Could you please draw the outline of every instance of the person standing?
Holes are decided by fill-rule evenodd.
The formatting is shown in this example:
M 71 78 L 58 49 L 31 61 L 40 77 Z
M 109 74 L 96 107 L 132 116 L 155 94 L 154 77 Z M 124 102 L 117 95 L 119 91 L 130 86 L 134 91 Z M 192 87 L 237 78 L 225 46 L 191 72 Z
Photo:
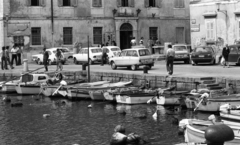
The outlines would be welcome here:
M 102 67 L 105 63 L 106 65 L 107 55 L 106 49 L 103 49 L 102 52 L 102 56 L 101 65 Z
M 5 50 L 6 52 L 4 45 L 2 48 L 1 64 L 1 66 L 2 70 L 6 69 L 7 70 L 6 58 L 6 54 Z
M 143 38 L 144 39 L 142 36 L 139 42 L 139 43 L 142 47 L 144 44 Z
M 17 52 L 18 50 L 15 44 L 11 50 L 12 55 L 11 64 L 13 67 L 13 61 L 15 60 L 16 67 L 18 65 L 17 56 Z
M 56 56 L 55 54 L 56 58 L 57 67 L 56 71 L 60 70 L 61 72 L 63 68 L 62 63 L 63 55 L 60 49 L 57 49 Z
M 6 69 L 8 64 L 10 64 L 8 65 L 12 68 L 10 69 L 14 69 L 14 68 L 11 63 L 10 61 L 9 50 L 9 46 L 6 46 L 6 51 L 5 49 L 6 57 L 5 59 L 6 63 Z
M 21 47 L 23 46 L 18 45 L 18 49 L 17 54 L 18 65 L 19 65 L 23 64 L 21 62 L 22 48 Z
M 170 44 L 169 43 L 168 48 L 166 54 L 166 64 L 168 75 L 172 75 L 173 73 L 173 64 L 175 56 L 175 52 L 172 48 L 172 45 Z
M 225 45 L 227 46 L 223 48 L 222 53 L 223 58 L 224 56 L 225 62 L 223 66 L 224 67 L 227 65 L 229 68 L 228 56 L 230 52 L 230 48 L 229 50 L 228 45 Z
M 136 41 L 134 36 L 131 41 L 131 46 L 136 46 Z
M 48 51 L 47 53 L 45 46 L 43 49 L 43 64 L 45 68 L 45 72 L 49 71 L 48 70 L 48 62 L 49 56 Z

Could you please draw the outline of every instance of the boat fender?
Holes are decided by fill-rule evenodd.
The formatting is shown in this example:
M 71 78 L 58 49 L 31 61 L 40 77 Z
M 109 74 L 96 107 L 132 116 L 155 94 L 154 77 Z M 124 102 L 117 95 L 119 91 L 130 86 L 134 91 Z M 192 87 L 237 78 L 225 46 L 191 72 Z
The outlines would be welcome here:
M 110 145 L 126 145 L 127 143 L 127 136 L 121 133 L 117 132 L 115 132 L 112 136 L 110 141 Z
M 88 108 L 92 108 L 92 107 L 91 103 L 89 106 L 88 104 Z
M 11 102 L 11 99 L 10 98 L 6 96 L 7 97 L 3 97 L 3 101 L 6 102 Z
M 141 138 L 140 137 L 140 136 L 134 133 L 129 133 L 131 134 L 127 135 L 127 143 L 130 144 L 128 143 L 133 144 L 139 144 Z
M 15 102 L 17 103 L 13 103 L 12 102 L 11 107 L 22 107 L 23 105 L 23 103 L 19 102 Z
M 125 134 L 125 127 L 122 125 L 118 125 L 114 128 L 114 132 L 118 132 L 124 134 Z
M 220 124 L 218 125 L 212 125 L 208 127 L 205 131 L 205 138 L 208 144 L 214 144 L 223 145 L 225 141 L 229 141 L 234 139 L 234 134 L 232 129 L 228 126 L 224 124 Z
M 43 114 L 43 118 L 47 118 L 50 117 L 50 114 Z

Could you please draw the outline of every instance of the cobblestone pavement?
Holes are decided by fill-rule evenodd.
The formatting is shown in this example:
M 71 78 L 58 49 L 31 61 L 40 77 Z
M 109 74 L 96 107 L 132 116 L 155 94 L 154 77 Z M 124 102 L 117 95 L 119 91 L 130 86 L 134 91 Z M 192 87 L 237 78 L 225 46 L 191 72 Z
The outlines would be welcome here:
M 173 77 L 218 77 L 233 78 L 240 79 L 240 66 L 230 66 L 230 68 L 224 68 L 220 65 L 216 65 L 202 64 L 195 66 L 190 65 L 192 64 L 175 63 L 174 66 L 174 70 Z M 94 64 L 90 66 L 90 71 L 107 72 L 112 72 L 132 74 L 143 74 L 143 68 L 141 67 L 137 70 L 135 71 L 129 70 L 125 67 L 120 68 L 119 66 L 116 70 L 112 70 L 110 65 L 99 66 L 101 65 L 99 64 Z M 153 75 L 166 76 L 167 74 L 166 70 L 165 61 L 157 61 L 150 71 L 149 69 L 147 76 L 148 75 Z M 63 70 L 66 71 L 78 71 L 82 70 L 82 65 L 77 65 L 73 64 L 70 59 L 70 61 L 65 65 L 63 65 Z M 21 73 L 23 70 L 23 65 L 21 66 L 13 66 L 16 67 L 12 70 L 1 70 L 0 74 L 1 73 Z M 44 66 L 42 65 L 38 65 L 34 63 L 29 63 L 28 66 L 30 70 L 33 70 Z M 49 71 L 55 71 L 56 69 L 56 65 L 53 65 L 49 66 Z M 44 69 L 41 69 L 37 72 L 44 71 Z

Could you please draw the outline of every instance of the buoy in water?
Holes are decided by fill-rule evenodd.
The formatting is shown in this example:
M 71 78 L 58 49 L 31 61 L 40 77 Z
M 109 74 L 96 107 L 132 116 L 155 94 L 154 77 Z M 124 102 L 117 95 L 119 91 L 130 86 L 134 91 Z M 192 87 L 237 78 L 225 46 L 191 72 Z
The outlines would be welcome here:
M 126 145 L 127 141 L 127 136 L 121 133 L 117 132 L 115 132 L 112 136 L 110 143 L 110 145 Z
M 89 106 L 88 104 L 88 108 L 92 108 L 92 107 L 91 103 Z
M 119 132 L 123 134 L 125 134 L 125 127 L 122 125 L 117 125 L 114 130 L 114 132 Z
M 22 107 L 23 103 L 19 102 L 15 102 L 17 103 L 13 103 L 12 102 L 11 107 Z
M 50 114 L 43 114 L 44 119 L 45 118 L 50 117 Z
M 7 97 L 3 97 L 3 101 L 6 102 L 11 102 L 11 99 L 10 98 L 6 96 Z

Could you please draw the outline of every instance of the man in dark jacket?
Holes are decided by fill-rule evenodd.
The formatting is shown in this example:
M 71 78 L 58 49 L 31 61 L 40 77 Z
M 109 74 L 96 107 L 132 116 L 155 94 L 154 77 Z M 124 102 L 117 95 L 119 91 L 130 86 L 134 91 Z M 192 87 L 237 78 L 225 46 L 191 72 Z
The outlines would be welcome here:
M 43 62 L 45 69 L 46 73 L 48 70 L 48 62 L 49 56 L 48 51 L 47 53 L 45 46 L 43 49 L 44 53 L 43 54 Z
M 222 55 L 225 61 L 223 68 L 224 67 L 227 65 L 229 68 L 228 58 L 229 52 L 230 54 L 230 48 L 229 50 L 228 45 L 225 46 L 227 47 L 224 47 L 222 51 Z

